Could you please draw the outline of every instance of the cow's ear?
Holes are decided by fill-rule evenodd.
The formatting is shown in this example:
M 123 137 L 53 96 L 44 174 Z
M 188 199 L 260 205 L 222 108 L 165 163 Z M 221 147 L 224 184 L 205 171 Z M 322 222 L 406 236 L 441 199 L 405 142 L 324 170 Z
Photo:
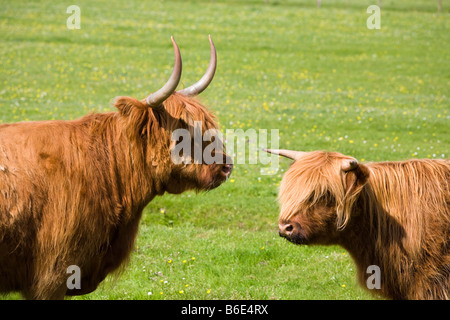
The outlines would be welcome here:
M 341 168 L 343 176 L 342 179 L 344 190 L 344 196 L 337 208 L 337 228 L 341 230 L 344 229 L 350 219 L 353 209 L 353 207 L 368 180 L 370 171 L 365 165 L 359 163 L 353 159 L 349 160 L 345 159 Z
M 149 109 L 147 105 L 143 102 L 134 98 L 128 97 L 117 97 L 114 102 L 115 107 L 117 108 L 120 115 L 121 115 L 120 120 L 123 127 L 129 136 L 130 138 L 134 138 L 146 135 L 148 129 L 146 125 L 148 124 Z
M 350 194 L 358 193 L 365 184 L 366 184 L 369 177 L 369 169 L 364 164 L 356 163 L 352 162 L 349 169 L 345 170 L 343 168 L 344 174 L 344 185 L 345 193 L 346 197 L 352 195 Z
M 115 98 L 113 103 L 114 105 L 118 110 L 120 114 L 125 116 L 129 116 L 133 110 L 133 109 L 137 109 L 144 110 L 148 108 L 145 103 L 137 99 L 129 97 L 121 96 Z

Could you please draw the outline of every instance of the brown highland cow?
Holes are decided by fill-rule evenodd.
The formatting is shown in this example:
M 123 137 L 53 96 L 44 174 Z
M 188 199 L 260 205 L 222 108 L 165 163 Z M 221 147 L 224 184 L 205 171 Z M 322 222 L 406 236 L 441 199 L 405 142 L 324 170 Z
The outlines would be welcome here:
M 228 178 L 233 168 L 227 155 L 223 154 L 223 164 L 185 163 L 175 164 L 171 158 L 171 150 L 175 143 L 171 137 L 173 130 L 181 128 L 192 131 L 192 124 L 196 121 L 201 122 L 203 132 L 209 129 L 216 129 L 217 125 L 211 113 L 193 97 L 206 88 L 212 79 L 216 68 L 216 52 L 211 40 L 211 59 L 207 71 L 200 81 L 188 88 L 175 92 L 181 75 L 181 57 L 178 47 L 172 37 L 175 54 L 174 69 L 168 82 L 160 89 L 142 100 L 121 96 L 114 101 L 117 112 L 91 114 L 74 121 L 47 121 L 4 124 L 0 126 L 0 292 L 20 291 L 27 299 L 62 299 L 66 295 L 79 295 L 92 292 L 105 277 L 127 261 L 134 243 L 143 209 L 154 197 L 166 193 L 180 193 L 188 189 L 207 190 L 217 187 Z M 73 265 L 80 269 L 80 285 L 69 288 L 67 279 L 71 274 Z
M 320 151 L 304 152 L 285 150 L 265 150 L 295 160 L 284 176 L 280 185 L 279 198 L 281 209 L 279 220 L 279 234 L 295 244 L 341 245 L 349 252 L 357 265 L 359 281 L 365 288 L 372 266 L 376 266 L 380 272 L 380 288 L 373 290 L 387 298 L 396 299 L 450 299 L 450 160 L 413 160 L 398 162 L 358 163 L 354 158 L 337 153 Z

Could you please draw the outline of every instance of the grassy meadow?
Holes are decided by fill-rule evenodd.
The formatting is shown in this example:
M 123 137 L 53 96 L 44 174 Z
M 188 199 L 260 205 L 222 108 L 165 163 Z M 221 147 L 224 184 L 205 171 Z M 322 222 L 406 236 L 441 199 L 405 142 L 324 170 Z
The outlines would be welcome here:
M 52 119 L 76 119 L 90 112 L 112 111 L 111 100 L 120 95 L 142 98 L 163 85 L 169 77 L 173 63 L 173 51 L 170 36 L 174 36 L 180 48 L 183 61 L 183 72 L 180 87 L 191 85 L 203 75 L 209 60 L 208 33 L 212 36 L 218 52 L 218 67 L 214 80 L 200 98 L 217 116 L 222 131 L 229 129 L 279 129 L 279 147 L 284 149 L 337 151 L 367 162 L 416 158 L 448 158 L 450 153 L 450 6 L 446 2 L 441 13 L 437 12 L 437 1 L 419 0 L 385 0 L 381 12 L 381 30 L 367 29 L 367 7 L 378 1 L 335 0 L 323 1 L 319 9 L 314 0 L 237 0 L 159 1 L 79 0 L 75 2 L 49 1 L 0 0 L 0 123 Z M 165 195 L 152 201 L 145 210 L 131 261 L 120 275 L 108 277 L 95 292 L 76 299 L 377 299 L 356 283 L 354 263 L 341 247 L 295 246 L 278 237 L 277 217 L 279 210 L 277 200 L 278 185 L 291 161 L 280 159 L 280 167 L 270 175 L 261 174 L 262 164 L 236 164 L 231 178 L 219 188 L 206 193 L 187 192 L 181 195 Z M 69 30 L 65 23 L 70 14 L 65 11 L 73 3 L 81 8 L 81 29 Z M 2 299 L 21 299 L 18 294 L 10 294 Z

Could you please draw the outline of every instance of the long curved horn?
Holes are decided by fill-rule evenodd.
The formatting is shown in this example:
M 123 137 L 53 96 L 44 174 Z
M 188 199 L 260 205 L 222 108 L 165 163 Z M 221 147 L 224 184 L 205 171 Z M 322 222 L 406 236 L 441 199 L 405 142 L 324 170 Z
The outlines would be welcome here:
M 173 70 L 171 76 L 167 82 L 162 88 L 155 92 L 150 94 L 145 100 L 149 107 L 154 108 L 161 108 L 161 103 L 169 97 L 175 90 L 179 82 L 181 77 L 182 67 L 182 62 L 180 52 L 178 47 L 172 35 L 171 39 L 173 44 L 174 49 L 175 59 Z
M 306 154 L 306 152 L 298 151 L 287 150 L 281 149 L 262 149 L 265 151 L 269 153 L 278 155 L 286 157 L 294 160 L 298 160 L 301 157 Z
M 212 80 L 214 76 L 216 68 L 217 62 L 217 56 L 215 47 L 210 35 L 209 34 L 209 39 L 211 51 L 210 62 L 208 67 L 204 75 L 199 81 L 192 85 L 184 89 L 177 91 L 179 93 L 186 96 L 194 96 L 199 94 L 206 89 Z

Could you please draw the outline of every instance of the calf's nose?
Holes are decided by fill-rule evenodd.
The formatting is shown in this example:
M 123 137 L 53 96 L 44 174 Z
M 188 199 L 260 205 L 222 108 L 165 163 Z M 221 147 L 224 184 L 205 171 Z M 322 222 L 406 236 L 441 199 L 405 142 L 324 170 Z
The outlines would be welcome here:
M 292 224 L 286 223 L 288 224 L 279 224 L 279 235 L 282 237 L 287 237 L 291 235 L 293 231 L 294 228 Z

